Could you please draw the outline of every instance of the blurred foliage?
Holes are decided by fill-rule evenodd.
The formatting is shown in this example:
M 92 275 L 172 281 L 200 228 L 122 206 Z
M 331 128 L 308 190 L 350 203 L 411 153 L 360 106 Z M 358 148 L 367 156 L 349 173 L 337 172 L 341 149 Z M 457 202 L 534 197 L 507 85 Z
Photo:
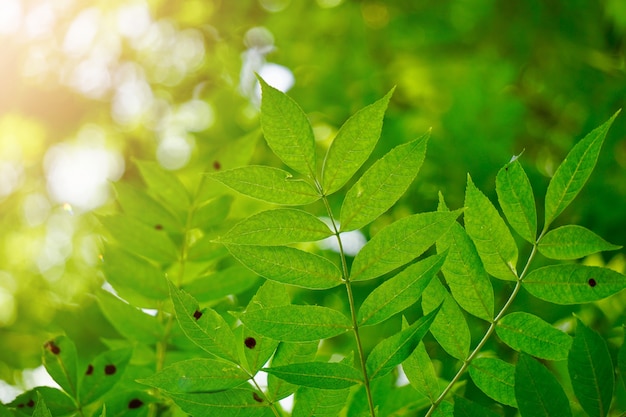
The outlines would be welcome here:
M 252 71 L 275 70 L 288 85 L 290 74 L 296 80 L 289 94 L 309 113 L 320 147 L 325 147 L 346 118 L 397 85 L 374 157 L 433 128 L 425 165 L 409 193 L 365 234 L 373 233 L 385 223 L 410 213 L 435 209 L 438 189 L 453 208 L 462 206 L 467 171 L 482 190 L 492 190 L 496 172 L 511 156 L 521 154 L 537 196 L 543 195 L 549 178 L 574 142 L 624 105 L 626 94 L 626 5 L 620 0 L 531 0 L 520 2 L 489 0 L 400 0 L 392 2 L 361 0 L 208 0 L 202 1 L 128 0 L 86 1 L 4 0 L 0 6 L 0 353 L 0 379 L 19 384 L 22 369 L 40 366 L 41 347 L 51 334 L 68 333 L 84 353 L 101 351 L 100 339 L 114 333 L 89 294 L 104 281 L 97 267 L 101 248 L 98 222 L 90 212 L 107 213 L 115 210 L 108 181 L 141 182 L 133 159 L 155 160 L 174 171 L 191 190 L 200 187 L 203 172 L 241 164 L 251 152 L 252 162 L 279 165 L 264 144 L 256 142 L 259 112 Z M 590 183 L 558 222 L 584 225 L 615 244 L 626 244 L 626 117 L 616 119 Z M 623 305 L 590 306 L 581 313 L 599 322 L 624 323 Z M 99 149 L 107 162 L 95 183 L 80 183 L 97 164 L 79 149 Z M 238 196 L 233 216 L 259 211 L 257 203 Z M 85 186 L 105 192 L 84 207 L 72 189 L 85 197 Z M 624 250 L 610 259 L 589 259 L 624 269 Z M 68 173 L 60 168 L 83 158 L 88 162 Z M 547 320 L 558 320 L 570 312 L 552 309 Z M 213 196 L 218 191 L 207 188 L 200 191 Z M 333 305 L 332 296 L 319 304 Z

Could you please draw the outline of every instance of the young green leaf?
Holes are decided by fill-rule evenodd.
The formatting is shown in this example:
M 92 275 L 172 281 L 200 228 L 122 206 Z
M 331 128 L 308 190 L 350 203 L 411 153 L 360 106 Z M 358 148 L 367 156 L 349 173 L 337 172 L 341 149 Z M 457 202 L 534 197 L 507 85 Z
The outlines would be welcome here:
M 78 367 L 77 369 L 78 358 L 76 348 L 74 342 L 66 336 L 58 336 L 44 344 L 43 357 L 43 364 L 50 376 L 73 398 L 77 398 L 78 392 Z
M 604 339 L 597 333 L 584 325 L 581 320 L 577 320 L 576 332 L 568 359 L 568 368 L 573 390 L 581 406 L 590 417 L 604 417 L 608 415 L 613 394 L 614 382 L 614 371 L 610 353 Z
M 439 307 L 424 316 L 407 328 L 398 333 L 387 338 L 378 343 L 369 355 L 366 361 L 367 374 L 371 380 L 382 377 L 404 361 L 412 353 L 429 329 L 439 310 Z
M 52 417 L 52 415 L 45 403 L 45 401 L 41 395 L 41 393 L 37 393 L 38 400 L 37 401 L 35 408 L 33 412 L 32 417 Z
M 199 228 L 206 230 L 218 225 L 222 223 L 228 216 L 233 201 L 233 197 L 229 195 L 223 195 L 200 204 L 194 211 L 191 221 L 191 228 Z
M 335 390 L 331 390 L 302 387 L 296 393 L 292 417 L 334 417 L 338 416 L 345 405 L 351 389 Z
M 171 207 L 175 213 L 179 214 L 179 220 L 183 221 L 189 209 L 190 203 L 190 198 L 188 193 L 181 181 L 173 173 L 162 168 L 158 163 L 150 161 L 135 161 L 143 179 L 148 186 L 150 192 L 156 195 L 165 207 Z
M 230 327 L 220 315 L 212 309 L 208 308 L 199 310 L 198 302 L 190 295 L 184 291 L 178 289 L 169 281 L 171 297 L 178 322 L 185 335 L 193 342 L 208 353 L 235 363 L 238 363 L 238 355 L 236 339 Z
M 441 391 L 438 382 L 437 376 L 431 360 L 427 352 L 423 342 L 420 342 L 416 348 L 402 364 L 404 372 L 411 384 L 418 392 L 428 397 L 432 404 L 439 395 Z
M 533 356 L 544 359 L 557 361 L 566 359 L 572 343 L 572 338 L 568 335 L 560 330 L 555 328 L 537 316 L 523 312 L 515 312 L 504 317 L 497 323 L 496 330 L 497 335 L 501 340 L 512 348 L 518 351 L 527 353 Z
M 130 216 L 153 228 L 158 224 L 165 230 L 169 232 L 180 232 L 183 226 L 178 217 L 173 214 L 160 203 L 145 192 L 145 191 L 123 182 L 116 182 L 115 187 L 117 196 L 117 200 L 120 204 L 125 214 Z
M 537 224 L 537 217 L 535 201 L 533 191 L 529 180 L 519 161 L 515 160 L 504 166 L 498 173 L 496 179 L 496 189 L 499 203 L 509 223 L 518 234 L 527 241 L 532 244 L 536 242 Z
M 517 407 L 515 392 L 515 366 L 496 358 L 485 357 L 474 359 L 471 363 L 469 370 L 470 375 L 475 385 L 489 397 L 501 403 L 513 407 Z
M 382 128 L 384 114 L 395 87 L 381 99 L 357 112 L 345 122 L 337 134 L 327 152 L 324 162 L 322 173 L 322 186 L 325 194 L 330 195 L 344 186 L 369 157 L 379 139 Z
M 235 266 L 222 269 L 208 275 L 197 278 L 189 284 L 183 286 L 183 289 L 194 297 L 198 302 L 202 303 L 221 299 L 229 295 L 233 295 L 242 293 L 251 288 L 258 282 L 259 278 L 257 274 L 242 266 Z
M 450 228 L 460 214 L 461 210 L 450 212 L 437 212 L 421 213 L 406 217 L 395 222 L 384 228 L 373 237 L 361 250 L 355 258 L 351 268 L 351 281 L 373 279 L 393 270 L 411 261 L 419 256 L 434 244 L 436 240 Z
M 442 269 L 443 274 L 450 289 L 452 296 L 463 309 L 469 313 L 487 321 L 492 321 L 494 312 L 494 294 L 492 285 L 488 275 L 483 266 L 474 244 L 460 224 L 454 223 L 448 231 L 438 239 L 436 245 L 438 253 L 449 251 Z M 439 211 L 449 211 L 440 192 Z
M 467 186 L 465 200 L 465 211 L 464 215 L 466 231 L 474 243 L 485 268 L 488 273 L 497 278 L 511 281 L 517 279 L 516 265 L 518 256 L 518 249 L 510 232 L 496 209 L 486 196 L 475 186 L 468 173 Z
M 559 167 L 550 181 L 547 191 L 545 201 L 545 220 L 544 231 L 546 231 L 552 222 L 573 200 L 578 194 L 590 176 L 595 167 L 600 150 L 607 133 L 613 122 L 619 113 L 619 110 L 611 118 L 588 134 L 573 147 Z
M 167 367 L 153 375 L 147 378 L 138 380 L 138 382 L 172 393 L 193 393 L 219 391 L 236 387 L 246 382 L 250 377 L 247 373 L 238 366 L 232 363 L 219 360 L 200 358 L 194 358 L 178 362 Z
M 341 272 L 336 265 L 323 257 L 294 248 L 281 246 L 226 245 L 232 255 L 244 265 L 256 273 L 268 279 L 296 286 L 313 289 L 325 289 L 332 288 L 342 283 Z
M 186 393 L 170 393 L 169 397 L 185 412 L 195 416 L 245 417 L 267 417 L 274 416 L 262 393 L 251 388 L 242 388 L 244 387 L 210 393 L 198 393 L 194 394 Z
M 432 311 L 441 305 L 439 313 L 430 327 L 430 332 L 445 351 L 452 356 L 462 361 L 468 357 L 471 340 L 470 331 L 464 316 L 458 305 L 446 290 L 439 280 L 435 278 L 430 283 L 422 295 L 422 308 L 425 314 Z
M 315 140 L 309 120 L 297 103 L 285 94 L 269 85 L 258 76 L 262 91 L 261 114 L 261 124 L 266 141 L 274 153 L 289 167 L 302 174 L 315 178 L 316 166 Z
M 438 272 L 446 257 L 446 252 L 425 259 L 408 267 L 394 277 L 386 281 L 369 294 L 362 304 L 358 311 L 357 320 L 360 326 L 373 325 L 379 323 L 404 310 L 416 302 L 432 278 Z
M 247 166 L 213 173 L 209 174 L 210 177 L 243 194 L 260 200 L 276 204 L 291 205 L 304 205 L 312 203 L 320 199 L 320 195 L 314 187 L 304 180 L 293 179 L 289 172 L 277 168 L 262 166 Z
M 568 399 L 563 389 L 554 375 L 541 364 L 525 353 L 521 353 L 515 368 L 515 395 L 520 414 L 525 417 L 539 417 L 556 416 L 571 417 L 572 414 Z
M 314 341 L 305 343 L 295 343 L 281 342 L 278 347 L 272 359 L 271 366 L 275 368 L 292 364 L 310 362 L 314 360 L 317 350 L 319 342 Z M 268 379 L 268 388 L 267 392 L 268 398 L 273 402 L 283 399 L 296 391 L 297 386 L 269 372 Z
M 275 209 L 261 212 L 242 220 L 218 240 L 226 244 L 238 244 L 272 246 L 282 245 L 299 242 L 311 242 L 326 238 L 333 234 L 328 226 L 318 218 L 304 211 L 293 209 Z
M 557 304 L 580 304 L 600 300 L 616 293 L 626 288 L 626 276 L 607 268 L 573 264 L 562 264 L 543 267 L 532 271 L 523 281 L 523 287 L 530 293 L 536 297 Z
M 88 365 L 80 380 L 79 399 L 82 406 L 88 405 L 97 400 L 112 389 L 115 384 L 120 381 L 130 361 L 133 351 L 131 348 L 106 351 L 99 355 L 91 362 Z
M 601 251 L 617 250 L 623 247 L 614 245 L 606 241 L 593 232 L 581 226 L 573 225 L 566 225 L 547 232 L 539 242 L 538 249 L 541 254 L 551 259 L 568 260 L 581 258 Z
M 267 368 L 262 369 L 267 373 L 272 374 L 292 384 L 314 388 L 334 390 L 338 390 L 351 387 L 362 382 L 362 375 L 360 371 L 351 366 L 340 363 L 316 362 L 310 362 L 306 363 L 295 363 L 283 366 Z
M 290 305 L 265 308 L 253 311 L 248 311 L 237 316 L 246 326 L 263 335 L 277 340 L 295 342 L 306 342 L 333 337 L 344 333 L 352 327 L 350 320 L 340 312 L 327 307 L 317 306 Z
M 389 209 L 405 192 L 416 176 L 424 160 L 429 133 L 408 143 L 397 146 L 380 159 L 374 163 L 352 187 L 347 193 L 342 206 L 340 214 L 341 231 L 348 231 L 358 229 L 370 223 Z
M 500 415 L 491 410 L 482 406 L 463 397 L 456 396 L 454 400 L 454 417 L 498 417 Z

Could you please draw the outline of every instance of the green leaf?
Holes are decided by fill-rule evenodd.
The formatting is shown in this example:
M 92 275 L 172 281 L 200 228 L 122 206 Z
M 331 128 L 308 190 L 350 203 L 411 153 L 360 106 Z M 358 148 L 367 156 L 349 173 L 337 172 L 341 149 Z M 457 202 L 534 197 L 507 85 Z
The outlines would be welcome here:
M 471 340 L 470 331 L 464 316 L 462 312 L 457 304 L 438 279 L 433 279 L 422 295 L 422 307 L 425 314 L 432 311 L 441 305 L 439 313 L 430 327 L 430 331 L 442 348 L 450 355 L 462 361 L 468 357 Z
M 581 226 L 573 225 L 566 225 L 550 231 L 539 241 L 538 249 L 541 254 L 551 259 L 568 260 L 581 258 L 602 251 L 617 250 L 623 247 L 614 245 L 606 241 L 593 232 Z
M 150 161 L 137 161 L 136 159 L 135 163 L 139 169 L 141 175 L 148 187 L 150 192 L 154 193 L 165 207 L 171 207 L 175 213 L 179 214 L 179 220 L 184 221 L 190 205 L 190 196 L 182 183 L 175 174 L 162 168 L 158 163 Z
M 78 390 L 78 370 L 77 366 L 78 358 L 76 348 L 72 340 L 66 336 L 62 335 L 48 341 L 44 344 L 43 355 L 43 365 L 51 377 L 73 398 L 77 398 Z
M 447 250 L 448 254 L 442 269 L 443 274 L 450 289 L 452 296 L 465 311 L 482 319 L 489 321 L 493 320 L 494 308 L 494 294 L 492 285 L 488 275 L 483 266 L 477 251 L 473 243 L 462 226 L 455 222 L 449 230 L 437 240 L 437 252 L 441 253 Z M 440 192 L 439 211 L 448 211 L 442 196 Z
M 454 417 L 454 405 L 448 401 L 444 401 L 439 404 L 439 406 L 434 411 L 432 415 L 434 417 Z
M 383 118 L 394 88 L 387 93 L 383 98 L 357 112 L 345 122 L 337 134 L 327 152 L 324 162 L 322 173 L 322 186 L 326 195 L 330 195 L 344 186 L 347 182 L 367 160 L 379 139 L 382 128 Z
M 368 377 L 372 380 L 384 376 L 409 357 L 424 336 L 428 330 L 440 309 L 436 309 L 418 320 L 410 326 L 402 331 L 383 340 L 377 344 L 367 358 L 366 363 Z
M 289 167 L 302 174 L 315 178 L 316 166 L 315 138 L 308 118 L 296 102 L 280 91 L 270 86 L 258 76 L 262 91 L 261 114 L 261 124 L 266 141 L 274 153 Z
M 604 417 L 608 415 L 610 409 L 614 386 L 614 370 L 610 354 L 606 342 L 599 334 L 585 326 L 581 321 L 577 320 L 576 332 L 568 358 L 568 368 L 573 390 L 581 406 L 590 417 Z
M 493 411 L 478 404 L 462 397 L 457 396 L 454 400 L 454 417 L 499 417 L 499 415 Z
M 395 222 L 379 231 L 360 251 L 355 258 L 351 268 L 351 281 L 373 279 L 393 270 L 411 261 L 419 256 L 434 244 L 436 240 L 450 228 L 460 214 L 461 210 L 450 212 L 439 212 L 421 213 L 406 217 Z
M 501 403 L 513 407 L 517 407 L 515 392 L 515 366 L 496 358 L 483 357 L 475 359 L 471 362 L 469 369 L 470 376 L 477 387 L 491 398 Z
M 295 402 L 293 410 L 292 417 L 336 417 L 344 407 L 347 401 L 350 389 L 338 390 L 334 390 L 318 389 L 306 387 L 302 387 L 295 393 Z
M 340 312 L 327 307 L 317 306 L 290 305 L 265 308 L 253 311 L 247 311 L 237 317 L 247 326 L 262 335 L 278 340 L 293 342 L 306 342 L 333 337 L 344 333 L 352 327 L 350 320 Z
M 351 366 L 340 363 L 316 362 L 310 362 L 306 363 L 296 363 L 283 366 L 267 368 L 262 369 L 267 373 L 272 374 L 292 384 L 315 388 L 333 390 L 338 390 L 351 387 L 362 382 L 362 376 L 360 371 Z
M 558 304 L 580 304 L 600 300 L 616 293 L 626 288 L 626 276 L 607 268 L 572 264 L 563 264 L 543 267 L 531 272 L 523 281 L 523 287 L 534 296 L 543 300 Z
M 39 398 L 43 399 L 51 415 L 55 417 L 62 417 L 70 415 L 74 416 L 77 411 L 76 405 L 72 399 L 64 392 L 58 389 L 44 386 L 33 389 L 17 396 L 14 400 L 7 404 L 8 407 L 16 408 L 20 410 L 28 411 L 28 414 L 16 413 L 14 415 L 29 415 L 37 403 Z
M 352 187 L 347 193 L 342 206 L 340 216 L 341 231 L 348 231 L 358 229 L 368 224 L 385 212 L 403 195 L 416 176 L 424 160 L 429 132 L 418 139 L 408 143 L 397 146 L 380 159 L 374 163 Z
M 200 228 L 204 230 L 207 230 L 222 223 L 228 216 L 233 201 L 233 197 L 229 195 L 222 195 L 222 196 L 215 198 L 201 204 L 198 208 L 194 210 L 191 222 L 191 228 Z
M 33 412 L 32 417 L 52 417 L 52 415 L 45 403 L 45 401 L 41 395 L 41 393 L 37 393 L 38 400 L 37 401 L 35 408 Z
M 619 350 L 618 355 L 618 367 L 619 373 L 621 376 L 624 386 L 626 386 L 626 340 L 624 340 Z M 625 334 L 626 336 L 626 332 L 624 332 Z
M 293 343 L 281 342 L 278 347 L 272 359 L 271 366 L 274 368 L 291 364 L 304 363 L 314 360 L 317 350 L 319 342 L 315 341 L 304 343 Z M 289 383 L 270 372 L 268 376 L 268 387 L 267 394 L 269 399 L 274 402 L 284 398 L 295 392 L 298 387 L 296 385 Z
M 198 302 L 202 303 L 221 299 L 229 295 L 234 295 L 242 293 L 253 287 L 259 281 L 259 276 L 243 266 L 234 266 L 219 270 L 213 273 L 199 278 L 188 284 L 183 286 L 183 289 L 194 297 Z
M 420 342 L 416 348 L 402 364 L 405 375 L 415 389 L 420 393 L 428 397 L 432 404 L 439 395 L 441 391 L 433 364 L 427 352 L 423 342 Z
M 510 347 L 518 351 L 526 353 L 539 358 L 557 361 L 566 359 L 572 343 L 572 338 L 568 335 L 560 330 L 555 328 L 537 316 L 523 312 L 515 312 L 504 317 L 497 323 L 496 332 L 499 338 Z
M 80 404 L 83 406 L 90 404 L 99 399 L 105 394 L 110 391 L 117 382 L 120 381 L 130 361 L 133 351 L 132 349 L 127 348 L 125 349 L 111 350 L 98 355 L 87 367 L 81 378 L 79 393 Z
M 97 294 L 97 300 L 101 310 L 104 315 L 114 328 L 123 336 L 129 339 L 148 344 L 155 343 L 162 339 L 163 335 L 163 327 L 155 317 L 146 314 L 137 308 L 127 303 L 106 291 L 100 290 Z
M 233 388 L 246 382 L 250 377 L 247 373 L 238 366 L 232 363 L 219 360 L 200 358 L 194 358 L 174 363 L 148 378 L 138 380 L 138 382 L 172 393 L 193 393 L 217 391 Z
M 169 395 L 176 404 L 185 412 L 195 416 L 243 417 L 268 417 L 274 415 L 269 407 L 267 401 L 263 398 L 263 394 L 251 388 L 236 388 L 213 393 L 201 393 L 197 394 L 181 393 L 170 393 Z
M 521 353 L 515 368 L 515 394 L 520 414 L 525 417 L 554 417 L 559 416 L 568 417 L 572 416 L 568 398 L 556 378 L 551 372 L 538 362 L 525 353 Z
M 493 276 L 500 279 L 512 281 L 517 279 L 516 265 L 518 256 L 518 249 L 510 232 L 496 209 L 486 196 L 475 186 L 468 173 L 467 186 L 465 200 L 465 211 L 464 215 L 466 231 L 474 243 L 486 271 Z
M 496 189 L 499 203 L 509 223 L 520 236 L 533 245 L 536 241 L 537 227 L 537 217 L 535 201 L 533 191 L 529 180 L 519 161 L 515 160 L 504 166 L 498 173 L 496 179 Z
M 153 228 L 160 224 L 164 231 L 181 233 L 183 226 L 178 218 L 156 200 L 150 196 L 143 190 L 139 189 L 124 182 L 116 182 L 115 187 L 117 198 L 125 214 L 130 216 Z
M 229 170 L 217 172 L 210 174 L 212 178 L 237 191 L 248 196 L 264 201 L 276 204 L 293 205 L 303 205 L 312 203 L 320 199 L 320 195 L 314 187 L 304 180 L 293 179 L 289 172 L 277 168 L 262 166 L 247 166 Z
M 261 212 L 247 218 L 236 225 L 224 235 L 220 237 L 219 241 L 226 244 L 238 244 L 271 246 L 282 245 L 299 242 L 312 242 L 326 238 L 332 234 L 328 226 L 315 216 L 304 211 L 293 209 L 275 209 Z
M 151 259 L 160 263 L 170 263 L 178 259 L 178 251 L 164 230 L 158 230 L 128 216 L 122 215 L 113 215 L 100 218 L 101 223 L 119 244 L 126 250 L 141 256 Z
M 231 329 L 224 319 L 213 309 L 207 308 L 200 310 L 197 301 L 190 295 L 184 291 L 176 288 L 172 283 L 168 281 L 170 286 L 170 293 L 177 319 L 181 328 L 187 337 L 193 342 L 208 353 L 235 363 L 238 363 L 238 356 L 236 339 Z
M 545 221 L 544 230 L 547 230 L 552 221 L 569 205 L 578 194 L 590 176 L 595 167 L 600 150 L 608 131 L 619 112 L 618 110 L 611 118 L 588 134 L 572 148 L 553 176 L 548 186 L 545 201 Z
M 427 258 L 410 266 L 372 291 L 364 301 L 358 311 L 357 320 L 360 326 L 373 325 L 381 322 L 402 311 L 417 302 L 432 278 L 438 272 L 446 257 L 446 253 Z
M 140 391 L 136 389 L 117 389 L 107 395 L 105 400 L 106 406 L 106 415 L 109 417 L 146 417 L 149 413 L 149 404 L 156 402 L 155 398 L 150 396 L 144 391 Z
M 294 248 L 281 246 L 226 245 L 232 255 L 244 265 L 259 275 L 271 280 L 300 287 L 314 289 L 325 289 L 332 288 L 342 283 L 341 272 L 333 263 L 323 257 Z

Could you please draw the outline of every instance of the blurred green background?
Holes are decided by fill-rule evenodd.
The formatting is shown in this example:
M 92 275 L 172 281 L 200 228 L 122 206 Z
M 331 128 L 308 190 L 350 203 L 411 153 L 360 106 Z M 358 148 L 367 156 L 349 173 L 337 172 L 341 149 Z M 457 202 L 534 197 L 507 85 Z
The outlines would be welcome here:
M 89 299 L 89 292 L 103 283 L 98 268 L 100 245 L 97 222 L 92 214 L 113 210 L 111 181 L 139 182 L 133 159 L 154 160 L 178 174 L 189 186 L 198 182 L 202 172 L 212 169 L 231 143 L 258 128 L 258 94 L 254 71 L 291 95 L 308 113 L 322 151 L 348 116 L 396 87 L 374 157 L 433 128 L 425 165 L 409 193 L 365 234 L 405 214 L 435 209 L 439 189 L 453 208 L 462 206 L 467 172 L 478 186 L 495 201 L 494 180 L 498 169 L 518 153 L 536 192 L 540 218 L 548 180 L 574 143 L 625 105 L 626 88 L 626 4 L 621 0 L 398 0 L 394 1 L 316 0 L 1 0 L 0 17 L 0 379 L 19 384 L 22 369 L 39 366 L 42 341 L 60 329 L 83 341 L 102 333 L 102 320 L 91 308 L 75 314 Z M 558 219 L 558 224 L 578 222 L 615 244 L 626 244 L 626 116 L 617 119 L 606 140 L 596 171 L 575 203 Z M 279 164 L 260 140 L 253 157 L 255 163 Z M 624 269 L 623 251 L 589 261 Z

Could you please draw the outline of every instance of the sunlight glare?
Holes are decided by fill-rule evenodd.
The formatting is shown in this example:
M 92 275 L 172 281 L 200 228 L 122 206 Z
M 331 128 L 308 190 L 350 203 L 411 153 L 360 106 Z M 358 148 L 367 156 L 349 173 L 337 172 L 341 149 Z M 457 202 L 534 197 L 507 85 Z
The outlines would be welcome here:
M 19 30 L 21 24 L 22 14 L 22 8 L 20 0 L 2 0 L 0 3 L 0 34 L 12 34 Z

